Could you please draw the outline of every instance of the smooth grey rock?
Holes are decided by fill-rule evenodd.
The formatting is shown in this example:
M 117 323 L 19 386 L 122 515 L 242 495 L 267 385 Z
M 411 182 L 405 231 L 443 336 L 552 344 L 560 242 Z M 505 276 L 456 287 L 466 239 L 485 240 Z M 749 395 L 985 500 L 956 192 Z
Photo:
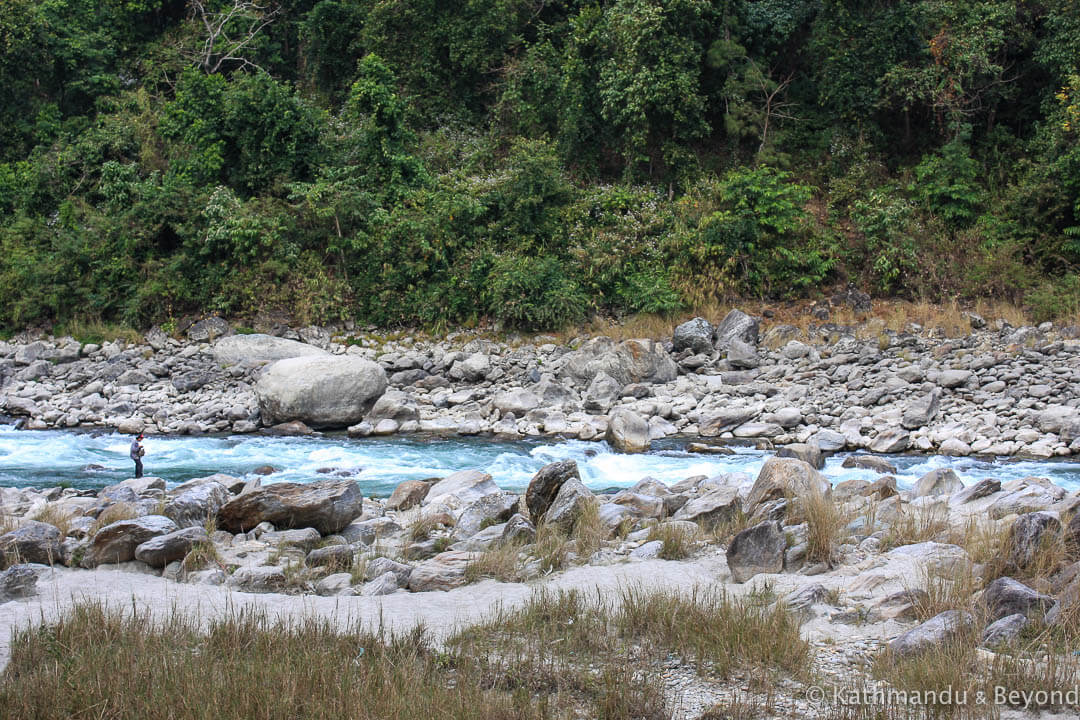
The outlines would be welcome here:
M 986 478 L 953 494 L 950 499 L 950 503 L 957 504 L 963 504 L 993 495 L 1001 490 L 1001 481 L 990 478 Z
M 313 427 L 346 427 L 359 422 L 387 387 L 386 372 L 376 363 L 354 355 L 297 357 L 277 361 L 268 367 L 255 386 L 255 392 L 264 424 L 273 424 L 298 419 Z
M 521 497 L 514 493 L 503 491 L 487 495 L 473 502 L 466 507 L 459 516 L 455 528 L 455 534 L 460 538 L 470 538 L 481 531 L 481 526 L 486 523 L 493 524 L 505 522 L 515 513 Z
M 749 406 L 731 406 L 722 408 L 699 423 L 699 434 L 704 437 L 714 437 L 726 431 L 732 430 L 755 419 L 762 411 L 762 405 L 753 405 Z
M 423 592 L 437 590 L 448 590 L 465 585 L 465 571 L 468 565 L 478 557 L 476 553 L 461 551 L 447 551 L 439 554 L 421 563 L 414 568 L 410 576 L 408 586 L 409 590 L 415 592 Z
M 456 472 L 437 482 L 431 487 L 425 500 L 425 504 L 436 504 L 441 503 L 456 508 L 464 507 L 487 495 L 500 492 L 500 488 L 493 482 L 491 475 L 478 470 L 469 469 Z
M 11 600 L 26 598 L 37 594 L 36 582 L 38 578 L 37 573 L 31 565 L 25 564 L 15 564 L 0 573 L 0 603 L 7 602 Z
M 240 591 L 257 593 L 268 592 L 277 592 L 284 589 L 287 581 L 284 569 L 278 566 L 242 566 L 229 576 L 225 584 Z
M 1036 616 L 1040 621 L 1054 603 L 1054 598 L 1043 594 L 1009 577 L 1002 577 L 993 581 L 985 590 L 982 596 L 982 601 L 986 605 L 989 619 L 995 621 L 1014 614 L 1020 614 L 1026 617 Z
M 501 538 L 503 542 L 519 544 L 526 544 L 534 542 L 536 537 L 536 530 L 534 525 L 524 516 L 520 514 L 515 514 L 508 520 L 503 527 Z
M 905 622 L 917 620 L 919 606 L 927 606 L 930 600 L 929 595 L 924 589 L 910 589 L 892 593 L 874 603 L 867 612 L 867 622 L 882 622 L 890 620 Z
M 825 464 L 825 459 L 820 449 L 815 444 L 797 443 L 793 443 L 782 447 L 777 451 L 776 456 L 783 458 L 793 458 L 801 460 L 819 470 L 824 468 Z
M 326 567 L 347 569 L 353 565 L 354 551 L 350 545 L 330 545 L 328 546 L 311 550 L 305 558 L 305 564 L 310 567 Z
M 186 333 L 189 339 L 195 342 L 204 342 L 211 341 L 232 334 L 232 329 L 227 322 L 219 317 L 213 316 L 199 321 L 190 326 Z
M 735 517 L 742 509 L 742 503 L 738 493 L 738 489 L 734 487 L 723 487 L 689 500 L 674 514 L 673 518 L 677 520 L 686 520 L 695 522 L 707 528 L 721 524 Z
M 917 481 L 913 490 L 913 497 L 940 496 L 949 496 L 962 490 L 964 486 L 955 472 L 950 469 L 938 468 L 925 474 Z
M 737 309 L 732 309 L 716 328 L 714 336 L 716 349 L 721 352 L 726 352 L 732 340 L 736 339 L 751 345 L 758 345 L 760 320 Z
M 218 512 L 232 497 L 228 489 L 221 483 L 214 481 L 193 486 L 174 496 L 165 503 L 163 514 L 172 519 L 180 528 L 203 526 L 212 518 L 216 517 Z
M 309 483 L 275 483 L 235 497 L 222 506 L 218 514 L 218 526 L 233 533 L 248 531 L 262 522 L 271 522 L 275 527 L 296 528 L 311 527 L 323 534 L 338 533 L 363 512 L 363 496 L 355 480 L 320 480 Z
M 577 350 L 565 356 L 562 373 L 580 383 L 587 384 L 600 372 L 604 372 L 623 386 L 633 383 L 662 383 L 674 381 L 678 375 L 678 369 L 674 361 L 661 345 L 652 340 L 628 340 L 618 343 L 608 337 L 597 337 L 586 342 Z
M 696 317 L 677 326 L 673 334 L 672 341 L 673 349 L 676 353 L 686 349 L 691 350 L 694 354 L 708 353 L 713 350 L 713 337 L 714 329 L 708 321 L 700 317 Z
M 595 502 L 595 496 L 578 478 L 572 477 L 562 484 L 555 498 L 543 516 L 543 521 L 558 528 L 569 535 L 578 519 L 588 503 Z
M 313 528 L 303 528 L 301 529 L 263 531 L 258 537 L 261 542 L 281 547 L 296 547 L 306 551 L 311 550 L 322 541 L 322 537 L 318 531 Z
M 584 407 L 587 412 L 606 413 L 619 398 L 622 385 L 606 373 L 601 371 L 593 377 L 585 393 L 584 400 Z
M 906 450 L 910 447 L 910 437 L 907 432 L 898 428 L 890 428 L 881 432 L 872 440 L 868 449 L 872 452 L 885 454 L 902 452 Z
M 1020 515 L 1013 523 L 1007 543 L 1008 560 L 1020 570 L 1029 567 L 1037 558 L 1045 543 L 1052 543 L 1058 540 L 1057 534 L 1061 532 L 1061 523 L 1056 513 L 1041 511 Z
M 857 468 L 868 469 L 886 475 L 894 475 L 897 471 L 897 467 L 885 459 L 867 455 L 860 455 L 850 455 L 843 460 L 842 467 L 847 468 Z
M 663 541 L 655 540 L 643 544 L 630 552 L 629 557 L 641 560 L 658 558 L 664 546 Z
M 538 523 L 558 494 L 559 490 L 566 481 L 572 478 L 581 479 L 575 460 L 566 460 L 547 464 L 538 471 L 531 479 L 525 494 L 525 504 L 533 523 Z
M 1023 631 L 1031 622 L 1025 614 L 1014 614 L 1000 618 L 989 625 L 983 632 L 982 645 L 992 650 L 1013 645 L 1020 636 Z
M 618 451 L 628 453 L 637 453 L 649 451 L 650 445 L 650 435 L 648 422 L 640 415 L 632 410 L 619 408 L 612 412 L 608 418 L 608 425 L 605 437 L 606 441 Z
M 827 496 L 831 491 L 831 485 L 816 469 L 803 461 L 791 458 L 773 458 L 766 460 L 746 500 L 746 512 L 752 515 L 758 505 L 768 501 L 788 497 L 802 497 L 812 493 L 819 493 Z
M 82 560 L 82 566 L 91 569 L 105 563 L 123 563 L 134 559 L 136 548 L 152 538 L 174 532 L 179 528 L 170 518 L 160 515 L 147 515 L 136 519 L 119 521 L 101 528 L 94 536 Z
M 223 337 L 215 342 L 213 352 L 215 362 L 222 366 L 232 366 L 244 363 L 250 365 L 260 365 L 297 357 L 324 356 L 328 354 L 325 350 L 313 345 L 283 338 L 262 334 L 239 334 Z
M 901 422 L 902 427 L 909 430 L 919 429 L 930 423 L 939 414 L 941 393 L 940 389 L 935 388 L 922 400 L 910 402 L 904 412 Z
M 385 504 L 386 510 L 397 510 L 404 511 L 421 504 L 429 493 L 432 483 L 419 480 L 407 480 L 398 484 Z
M 22 526 L 0 536 L 0 552 L 8 563 L 33 563 L 50 565 L 60 560 L 61 531 L 53 525 L 36 521 L 27 521 Z
M 899 657 L 911 657 L 942 646 L 974 626 L 974 619 L 971 614 L 957 610 L 949 610 L 932 618 L 892 640 L 887 646 L 889 651 Z
M 366 596 L 381 596 L 391 594 L 400 589 L 400 586 L 394 572 L 387 572 L 372 579 L 361 587 L 360 594 Z
M 951 389 L 956 388 L 967 383 L 972 378 L 973 374 L 970 370 L 952 369 L 943 371 L 938 378 L 937 383 L 940 387 Z
M 414 568 L 409 565 L 401 563 L 385 557 L 377 557 L 367 562 L 365 569 L 365 579 L 371 580 L 381 576 L 387 573 L 391 573 L 396 579 L 396 585 L 400 587 L 407 587 Z
M 390 420 L 400 424 L 411 421 L 418 421 L 420 417 L 418 407 L 414 398 L 407 393 L 392 389 L 386 391 L 374 404 L 367 416 L 366 420 L 376 426 L 382 421 Z
M 134 551 L 134 558 L 156 568 L 162 568 L 174 561 L 182 560 L 190 551 L 195 544 L 201 542 L 209 542 L 209 537 L 204 527 L 186 527 L 176 531 L 154 537 L 138 545 Z
M 758 354 L 755 346 L 743 341 L 738 338 L 732 338 L 728 343 L 726 359 L 730 367 L 736 369 L 753 369 L 761 366 L 761 360 Z
M 512 388 L 496 395 L 492 402 L 494 407 L 502 414 L 512 413 L 517 417 L 521 417 L 530 411 L 540 407 L 541 399 L 533 393 L 522 388 Z
M 729 569 L 735 582 L 742 583 L 761 573 L 778 573 L 783 570 L 784 552 L 787 546 L 787 542 L 779 523 L 774 521 L 766 521 L 738 533 L 732 541 L 727 550 L 726 555 Z
M 352 575 L 349 573 L 332 573 L 319 580 L 315 585 L 315 591 L 317 595 L 324 596 L 349 596 L 355 594 L 352 584 Z

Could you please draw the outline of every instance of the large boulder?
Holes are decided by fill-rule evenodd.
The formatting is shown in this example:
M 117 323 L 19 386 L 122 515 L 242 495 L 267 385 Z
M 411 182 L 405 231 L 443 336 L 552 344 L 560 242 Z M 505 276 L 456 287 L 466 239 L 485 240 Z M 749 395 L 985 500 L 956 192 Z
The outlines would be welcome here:
M 579 471 L 575 460 L 566 460 L 548 464 L 541 468 L 531 480 L 525 494 L 525 503 L 533 523 L 538 523 L 553 501 L 564 483 L 572 478 L 580 480 Z
M 766 521 L 738 533 L 732 541 L 727 550 L 726 555 L 729 569 L 735 582 L 742 583 L 761 573 L 780 573 L 783 569 L 784 555 L 787 545 L 786 538 L 779 523 L 775 521 Z
M 902 427 L 909 430 L 920 429 L 932 421 L 937 415 L 940 409 L 941 390 L 935 387 L 926 397 L 909 403 L 903 414 L 901 422 Z
M 175 495 L 164 506 L 163 514 L 172 519 L 180 528 L 191 528 L 205 525 L 209 519 L 215 517 L 221 507 L 231 499 L 230 491 L 220 482 L 214 481 L 192 486 Z
M 804 497 L 813 493 L 827 495 L 831 493 L 831 485 L 817 470 L 803 460 L 773 457 L 765 462 L 747 498 L 746 509 L 751 515 L 759 504 L 784 497 Z
M 408 585 L 409 591 L 420 592 L 438 590 L 448 590 L 464 585 L 466 581 L 465 574 L 466 567 L 478 557 L 476 553 L 460 551 L 451 551 L 441 553 L 417 565 L 409 576 Z
M 588 384 L 600 371 L 605 373 L 623 386 L 633 383 L 659 383 L 675 381 L 678 371 L 675 362 L 659 343 L 652 340 L 636 339 L 616 343 L 613 339 L 606 337 L 597 337 L 586 342 L 577 350 L 565 356 L 562 373 L 581 384 Z
M 688 349 L 695 354 L 709 354 L 713 348 L 713 337 L 714 329 L 708 321 L 700 317 L 696 317 L 679 325 L 675 330 L 672 339 L 673 349 L 676 353 Z
M 992 582 L 983 593 L 982 599 L 987 608 L 990 620 L 994 621 L 1015 614 L 1030 616 L 1035 614 L 1040 621 L 1054 603 L 1054 598 L 1043 594 L 1009 577 L 1001 577 Z
M 61 531 L 53 525 L 35 521 L 29 521 L 20 527 L 0 536 L 0 553 L 8 562 L 37 563 L 49 565 L 60 560 Z
M 351 355 L 328 355 L 291 358 L 278 361 L 269 366 L 256 385 L 255 390 L 263 422 L 268 425 L 299 419 L 312 427 L 345 427 L 360 421 L 387 388 L 386 372 L 377 363 Z
M 585 392 L 583 405 L 587 412 L 606 413 L 619 398 L 623 385 L 604 372 L 599 372 L 593 378 Z
M 0 603 L 32 596 L 36 594 L 37 573 L 31 565 L 25 564 L 16 564 L 0 573 Z
M 502 414 L 512 413 L 517 417 L 521 417 L 530 411 L 538 408 L 541 404 L 541 400 L 533 393 L 522 388 L 513 388 L 494 395 L 493 406 Z
M 943 646 L 952 641 L 958 636 L 974 627 L 974 617 L 968 613 L 957 610 L 948 610 L 911 629 L 892 640 L 888 645 L 888 651 L 898 657 L 911 657 Z
M 928 472 L 917 481 L 913 491 L 913 497 L 938 496 L 949 496 L 964 489 L 963 483 L 952 469 L 939 468 Z
M 1014 522 L 1007 541 L 1008 560 L 1016 567 L 1022 569 L 1029 567 L 1036 561 L 1041 551 L 1050 545 L 1060 541 L 1061 524 L 1057 513 L 1041 511 L 1021 515 Z
M 544 516 L 544 521 L 548 524 L 552 525 L 569 534 L 588 504 L 595 502 L 595 495 L 577 478 L 570 478 L 560 487 L 559 491 Z
M 734 405 L 722 408 L 706 418 L 699 423 L 699 434 L 703 437 L 715 437 L 726 431 L 734 430 L 735 428 L 755 419 L 763 410 L 763 406 L 759 404 L 747 406 Z
M 706 528 L 720 524 L 734 518 L 742 508 L 741 500 L 736 487 L 723 487 L 687 501 L 674 515 L 673 519 L 680 520 L 694 521 Z
M 426 497 L 431 487 L 431 483 L 420 480 L 407 480 L 398 484 L 384 506 L 388 510 L 407 510 L 420 504 Z
M 444 504 L 454 508 L 462 508 L 487 495 L 500 492 L 491 475 L 475 469 L 469 469 L 456 472 L 437 482 L 431 487 L 424 501 L 429 504 Z
M 628 453 L 637 453 L 649 451 L 650 446 L 650 432 L 648 422 L 639 414 L 627 409 L 617 409 L 610 414 L 605 439 L 617 450 Z
M 294 483 L 276 483 L 233 498 L 222 507 L 218 514 L 218 526 L 233 533 L 249 531 L 263 521 L 280 528 L 313 528 L 325 535 L 339 532 L 363 512 L 363 496 L 355 480 L 322 480 L 304 484 Z
M 313 345 L 263 334 L 240 334 L 221 338 L 214 344 L 213 355 L 216 363 L 223 366 L 231 366 L 243 363 L 250 365 L 259 365 L 292 358 L 329 355 L 326 351 Z
M 502 491 L 487 495 L 469 504 L 461 513 L 457 519 L 455 530 L 456 535 L 461 538 L 468 538 L 474 536 L 487 526 L 504 522 L 514 515 L 519 504 L 520 496 L 514 493 Z
M 715 348 L 721 352 L 727 352 L 733 339 L 752 345 L 757 345 L 759 338 L 759 332 L 760 320 L 737 309 L 732 309 L 715 329 Z
M 402 423 L 410 421 L 418 421 L 420 417 L 419 410 L 414 397 L 407 393 L 392 389 L 387 391 L 375 402 L 366 419 L 373 425 L 377 425 L 381 420 L 392 420 L 398 423 Z
M 196 543 L 209 541 L 209 537 L 205 529 L 201 527 L 186 527 L 179 530 L 152 538 L 138 545 L 134 551 L 134 558 L 156 568 L 162 568 L 174 561 L 183 559 Z
M 105 563 L 121 563 L 135 559 L 135 551 L 137 547 L 155 537 L 175 532 L 178 528 L 172 520 L 162 515 L 150 515 L 132 519 L 115 522 L 100 529 L 93 537 L 84 555 L 82 562 L 83 567 L 91 569 Z

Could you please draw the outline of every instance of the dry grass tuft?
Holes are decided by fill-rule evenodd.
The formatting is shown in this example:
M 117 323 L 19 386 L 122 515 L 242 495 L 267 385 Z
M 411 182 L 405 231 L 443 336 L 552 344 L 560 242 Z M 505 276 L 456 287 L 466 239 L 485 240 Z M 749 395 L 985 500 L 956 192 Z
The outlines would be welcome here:
M 225 570 L 223 561 L 214 543 L 210 541 L 196 542 L 181 562 L 181 568 L 185 573 L 215 567 Z
M 661 523 L 652 527 L 647 537 L 647 541 L 659 541 L 663 543 L 658 557 L 667 560 L 679 560 L 684 559 L 692 555 L 696 547 L 700 531 L 696 526 L 692 529 L 680 523 Z
M 819 491 L 813 491 L 806 495 L 795 499 L 794 505 L 797 513 L 807 524 L 807 561 L 813 563 L 821 562 L 831 566 L 835 560 L 841 534 L 847 522 L 834 501 Z
M 71 529 L 71 524 L 74 514 L 64 510 L 53 504 L 49 504 L 36 513 L 33 519 L 37 521 L 52 525 L 61 531 L 61 539 L 66 538 Z
M 466 566 L 465 571 L 466 582 L 470 583 L 485 578 L 490 578 L 503 582 L 518 582 L 525 579 L 525 573 L 520 558 L 520 549 L 518 545 L 511 543 L 500 543 L 486 551 Z
M 908 508 L 898 514 L 885 532 L 881 546 L 883 551 L 906 545 L 932 541 L 943 538 L 949 530 L 949 525 L 946 510 L 936 507 L 914 509 Z
M 117 502 L 107 507 L 100 513 L 91 527 L 89 533 L 91 537 L 101 529 L 113 523 L 121 521 L 134 519 L 140 516 L 139 512 L 132 504 L 124 502 Z

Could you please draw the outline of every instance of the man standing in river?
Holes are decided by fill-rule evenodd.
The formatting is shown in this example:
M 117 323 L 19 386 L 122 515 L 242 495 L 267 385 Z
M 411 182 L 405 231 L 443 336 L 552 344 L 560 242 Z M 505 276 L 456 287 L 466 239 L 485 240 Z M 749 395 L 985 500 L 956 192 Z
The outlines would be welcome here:
M 135 465 L 135 478 L 141 478 L 143 474 L 142 456 L 146 453 L 140 442 L 145 438 L 140 432 L 131 443 L 129 454 Z

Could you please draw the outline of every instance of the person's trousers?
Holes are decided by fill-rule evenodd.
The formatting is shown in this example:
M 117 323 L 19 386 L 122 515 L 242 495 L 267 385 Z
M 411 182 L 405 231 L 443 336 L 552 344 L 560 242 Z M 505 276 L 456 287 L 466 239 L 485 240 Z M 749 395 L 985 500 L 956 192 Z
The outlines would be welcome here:
M 135 478 L 141 478 L 143 475 L 143 466 L 141 458 L 134 459 L 135 467 Z

